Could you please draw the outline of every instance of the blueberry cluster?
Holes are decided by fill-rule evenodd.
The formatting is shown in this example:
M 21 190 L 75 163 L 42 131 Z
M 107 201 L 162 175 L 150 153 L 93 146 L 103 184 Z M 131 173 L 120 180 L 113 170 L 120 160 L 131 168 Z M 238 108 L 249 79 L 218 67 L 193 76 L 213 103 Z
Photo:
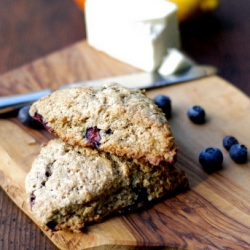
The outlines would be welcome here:
M 237 163 L 240 164 L 246 163 L 247 161 L 247 147 L 244 145 L 239 143 L 237 139 L 235 137 L 228 135 L 229 136 L 225 136 L 223 140 L 223 145 L 225 149 L 229 151 L 229 154 L 232 160 Z
M 204 170 L 208 172 L 212 172 L 219 169 L 221 167 L 223 160 L 223 155 L 220 149 L 219 149 L 215 147 L 210 147 L 202 150 L 199 156 L 199 161 Z M 231 136 L 225 136 L 223 139 L 222 143 L 224 148 L 229 152 L 230 157 L 235 163 L 242 164 L 247 162 L 247 147 L 244 145 L 238 143 L 238 141 L 235 137 Z
M 207 172 L 212 172 L 217 170 L 221 168 L 223 161 L 223 155 L 220 149 L 216 147 L 207 147 L 202 150 L 199 155 L 199 162 L 203 168 Z M 234 162 L 240 164 L 247 162 L 247 148 L 245 145 L 239 144 L 238 140 L 233 136 L 229 135 L 224 137 L 222 142 L 223 146 L 229 153 L 229 155 Z M 187 116 L 193 123 L 198 124 L 204 124 L 206 121 L 206 114 L 205 109 L 198 105 L 194 105 L 189 108 L 187 112 Z M 163 110 L 168 119 L 171 115 L 171 99 L 167 96 L 159 95 L 154 98 L 154 102 Z

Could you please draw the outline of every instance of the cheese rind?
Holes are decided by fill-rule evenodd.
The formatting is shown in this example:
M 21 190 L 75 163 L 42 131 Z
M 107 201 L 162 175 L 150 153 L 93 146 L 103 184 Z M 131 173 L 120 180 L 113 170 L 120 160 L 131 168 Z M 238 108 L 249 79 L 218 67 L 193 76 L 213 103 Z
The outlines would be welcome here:
M 85 11 L 87 38 L 88 43 L 95 48 L 117 59 L 140 69 L 147 71 L 153 71 L 161 64 L 164 56 L 167 52 L 167 48 L 180 48 L 180 42 L 177 15 L 176 13 L 177 9 L 176 5 L 165 0 L 87 0 Z

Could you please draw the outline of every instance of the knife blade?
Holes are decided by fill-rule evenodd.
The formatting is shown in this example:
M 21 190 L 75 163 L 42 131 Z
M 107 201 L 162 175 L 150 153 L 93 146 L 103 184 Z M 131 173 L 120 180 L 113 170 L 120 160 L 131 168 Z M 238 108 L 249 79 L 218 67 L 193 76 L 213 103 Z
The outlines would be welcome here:
M 209 65 L 195 65 L 184 71 L 179 72 L 175 74 L 166 76 L 162 75 L 157 72 L 142 72 L 131 74 L 112 77 L 99 79 L 95 80 L 84 81 L 73 83 L 68 84 L 58 88 L 60 89 L 81 86 L 100 86 L 106 83 L 115 82 L 130 88 L 150 89 L 153 88 L 181 83 L 193 80 L 212 75 L 217 73 L 217 68 L 213 66 Z M 23 106 L 28 105 L 49 94 L 53 92 L 51 89 L 44 89 L 44 90 L 28 93 L 18 95 L 6 96 L 0 97 L 0 114 L 6 113 L 19 108 Z
M 68 87 L 87 86 L 100 86 L 106 83 L 114 82 L 123 85 L 128 88 L 150 89 L 158 87 L 171 85 L 197 79 L 211 75 L 216 74 L 217 72 L 217 68 L 213 66 L 209 65 L 195 65 L 184 71 L 181 71 L 175 74 L 165 76 L 157 72 L 142 72 L 105 78 L 99 79 L 80 82 L 72 83 L 61 87 L 58 89 L 70 88 Z

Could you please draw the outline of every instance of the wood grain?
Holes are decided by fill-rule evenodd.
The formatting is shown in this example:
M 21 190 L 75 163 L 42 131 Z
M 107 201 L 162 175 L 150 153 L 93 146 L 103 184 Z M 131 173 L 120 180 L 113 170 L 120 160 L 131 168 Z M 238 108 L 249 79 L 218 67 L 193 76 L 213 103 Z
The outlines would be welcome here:
M 53 0 L 30 1 L 22 0 L 9 0 L 5 1 L 1 1 L 0 16 L 0 52 L 1 56 L 0 65 L 0 73 L 2 74 L 55 51 L 63 49 L 67 46 L 85 38 L 85 31 L 84 20 L 82 12 L 78 10 L 73 1 L 63 0 L 59 1 Z M 250 0 L 220 0 L 220 5 L 218 10 L 208 16 L 192 22 L 181 25 L 182 47 L 194 59 L 199 63 L 214 64 L 219 68 L 219 75 L 225 78 L 250 96 L 250 86 L 249 81 L 250 77 L 249 64 L 250 52 L 248 44 L 249 44 L 250 29 L 248 28 L 250 20 L 249 10 L 250 4 Z M 57 249 L 31 220 L 19 209 L 15 205 L 4 192 L 0 187 L 0 249 L 8 250 L 19 249 L 17 250 L 40 249 L 53 250 Z
M 77 41 L 84 39 L 85 35 L 85 29 L 83 13 L 77 8 L 73 1 L 63 0 L 59 2 L 51 0 L 34 1 L 28 2 L 25 0 L 9 0 L 7 1 L 1 1 L 0 16 L 0 50 L 1 54 L 0 67 L 0 72 L 1 74 L 24 64 L 63 48 Z
M 234 164 L 222 146 L 222 138 L 229 133 L 237 137 L 239 141 L 249 147 L 249 131 L 250 119 L 248 115 L 250 107 L 249 98 L 223 79 L 215 76 L 172 86 L 152 90 L 146 93 L 152 98 L 159 93 L 168 95 L 172 98 L 173 114 L 169 121 L 179 148 L 178 161 L 177 166 L 185 171 L 190 181 L 190 189 L 186 192 L 177 195 L 163 201 L 146 211 L 109 219 L 100 224 L 89 227 L 86 233 L 80 234 L 74 234 L 67 232 L 60 232 L 54 233 L 44 232 L 51 241 L 60 249 L 132 249 L 138 247 L 160 247 L 186 249 L 250 249 L 250 205 L 249 201 L 250 191 L 249 178 L 250 174 L 249 163 L 241 165 Z M 23 93 L 48 87 L 54 89 L 64 84 L 76 81 L 134 72 L 139 71 L 129 66 L 123 64 L 91 48 L 83 41 L 72 46 L 5 74 L 0 78 L 1 94 Z M 27 204 L 24 189 L 24 180 L 33 160 L 39 152 L 41 145 L 53 137 L 45 131 L 33 130 L 21 125 L 15 117 L 10 116 L 0 119 L 0 185 L 21 210 L 35 222 Z M 224 157 L 223 169 L 210 175 L 205 173 L 198 163 L 198 154 L 206 146 L 216 146 L 222 149 Z M 208 118 L 205 125 L 194 125 L 187 118 L 186 111 L 192 104 L 198 104 L 204 107 Z M 34 246 L 40 244 L 34 240 Z

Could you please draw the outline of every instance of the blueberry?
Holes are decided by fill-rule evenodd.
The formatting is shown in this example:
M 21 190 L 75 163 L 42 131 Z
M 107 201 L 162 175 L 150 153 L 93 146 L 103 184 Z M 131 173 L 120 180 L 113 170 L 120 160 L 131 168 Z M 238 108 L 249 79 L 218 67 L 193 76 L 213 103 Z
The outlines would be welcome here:
M 223 139 L 223 145 L 225 149 L 229 151 L 229 150 L 231 147 L 233 145 L 238 143 L 238 141 L 235 137 L 231 136 L 225 136 Z
M 30 196 L 29 200 L 30 206 L 31 210 L 33 206 L 34 206 L 36 197 L 33 193 L 32 193 Z
M 53 231 L 57 230 L 56 229 L 57 223 L 54 221 L 50 221 L 46 224 L 47 226 L 47 227 Z
M 31 117 L 29 113 L 30 108 L 29 104 L 28 106 L 25 106 L 20 109 L 18 113 L 18 118 L 20 122 L 26 126 L 32 127 L 33 128 L 38 129 L 42 128 L 42 125 L 36 120 L 32 117 Z
M 208 172 L 212 172 L 216 170 L 220 169 L 223 161 L 223 155 L 220 149 L 219 149 L 215 147 L 209 147 L 202 150 L 199 156 L 199 161 L 204 170 Z
M 51 167 L 47 167 L 47 168 L 45 172 L 45 176 L 49 178 L 52 174 L 52 168 Z
M 93 148 L 98 148 L 100 146 L 101 136 L 99 132 L 101 130 L 99 129 L 95 126 L 96 127 L 90 127 L 86 129 L 85 136 L 88 141 Z
M 197 124 L 201 124 L 205 123 L 205 110 L 201 107 L 196 105 L 194 106 L 193 106 L 189 108 L 187 113 L 188 117 L 193 123 Z
M 140 185 L 137 185 L 137 186 L 133 188 L 133 191 L 137 196 L 136 202 L 137 206 L 142 207 L 146 210 L 149 205 L 148 197 L 148 193 L 146 188 Z
M 154 99 L 155 104 L 160 108 L 162 109 L 162 110 L 165 114 L 167 118 L 170 118 L 171 114 L 171 108 L 172 110 L 171 104 L 171 100 L 168 96 L 162 95 L 157 95 Z
M 42 114 L 41 116 L 38 112 L 35 112 L 34 117 L 34 119 L 38 121 L 42 126 L 43 127 L 50 132 L 52 132 L 52 130 L 50 126 L 48 126 L 48 122 L 45 122 L 47 121 L 43 118 Z
M 108 135 L 111 135 L 113 133 L 111 129 L 108 129 L 104 132 Z
M 124 208 L 122 208 L 121 212 L 123 213 L 127 213 L 132 212 L 141 208 L 141 209 L 146 210 L 144 209 L 149 209 L 152 204 L 148 201 L 148 196 L 147 189 L 141 185 L 140 184 L 136 184 L 138 185 L 132 188 L 132 189 L 134 193 L 137 197 L 132 205 L 130 205 Z
M 232 160 L 237 163 L 242 164 L 247 162 L 247 147 L 243 145 L 236 143 L 238 144 L 235 144 L 230 147 L 229 154 Z

